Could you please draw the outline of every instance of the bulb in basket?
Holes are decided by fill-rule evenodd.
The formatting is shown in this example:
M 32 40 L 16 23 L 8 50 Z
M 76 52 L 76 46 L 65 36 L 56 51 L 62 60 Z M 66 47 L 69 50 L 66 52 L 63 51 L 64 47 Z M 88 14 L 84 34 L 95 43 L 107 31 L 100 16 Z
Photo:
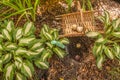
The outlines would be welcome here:
M 78 26 L 77 28 L 77 32 L 82 32 L 83 31 L 83 27 L 82 26 Z

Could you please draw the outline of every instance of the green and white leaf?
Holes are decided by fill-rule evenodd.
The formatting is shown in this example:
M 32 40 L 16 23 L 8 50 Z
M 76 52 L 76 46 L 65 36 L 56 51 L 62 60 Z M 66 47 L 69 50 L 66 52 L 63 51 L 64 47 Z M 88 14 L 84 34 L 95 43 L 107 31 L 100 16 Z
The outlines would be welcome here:
M 111 59 L 114 59 L 114 55 L 111 49 L 107 47 L 104 47 L 104 51 L 107 57 Z
M 60 58 L 64 58 L 65 54 L 65 52 L 59 48 L 53 48 L 53 50 Z
M 26 23 L 23 30 L 23 34 L 26 36 L 30 35 L 32 31 L 33 33 L 34 31 L 34 27 L 32 22 L 27 22 L 29 23 Z
M 102 65 L 104 61 L 104 56 L 103 55 L 99 55 L 101 56 L 97 57 L 97 61 L 96 64 L 97 62 L 97 67 L 100 69 L 102 69 Z
M 42 46 L 44 44 L 42 43 L 38 42 L 34 44 L 31 48 L 32 49 L 36 49 Z
M 23 63 L 21 69 L 22 74 L 23 74 L 27 77 L 31 78 L 34 72 L 34 68 L 32 63 L 27 61 Z
M 49 68 L 49 64 L 50 63 L 46 62 L 40 60 L 36 60 L 35 63 L 35 65 L 39 68 L 44 69 L 48 69 Z
M 59 40 L 61 41 L 60 42 L 64 44 L 69 44 L 69 40 L 67 38 L 63 38 Z
M 19 48 L 15 51 L 16 55 L 21 55 L 27 53 L 27 50 L 23 48 Z
M 7 45 L 6 48 L 9 49 L 17 49 L 17 46 L 16 45 L 11 43 L 12 44 Z
M 22 28 L 20 28 L 16 31 L 15 35 L 15 39 L 18 40 L 22 37 Z
M 3 29 L 2 33 L 4 37 L 5 38 L 9 40 L 10 42 L 12 39 L 10 33 L 7 31 L 9 30 Z
M 27 45 L 28 44 L 36 38 L 21 38 L 19 42 L 19 45 Z
M 111 34 L 114 36 L 120 38 L 120 32 L 115 32 Z
M 8 53 L 4 55 L 3 54 L 2 60 L 4 64 L 10 61 L 12 57 L 12 54 Z
M 4 71 L 5 78 L 3 79 L 8 80 L 13 80 L 14 72 L 14 65 L 10 63 L 5 67 L 5 73 Z
M 12 21 L 9 21 L 6 27 L 6 29 L 10 32 L 12 32 L 14 25 Z
M 17 72 L 16 75 L 16 80 L 27 80 L 25 76 L 20 73 Z
M 86 35 L 86 36 L 94 38 L 98 36 L 100 34 L 97 32 L 88 32 Z

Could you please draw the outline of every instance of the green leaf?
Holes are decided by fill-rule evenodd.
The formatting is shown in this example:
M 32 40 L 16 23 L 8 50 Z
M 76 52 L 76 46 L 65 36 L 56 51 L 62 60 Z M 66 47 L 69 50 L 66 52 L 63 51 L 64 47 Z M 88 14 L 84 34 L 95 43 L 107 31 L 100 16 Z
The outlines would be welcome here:
M 3 29 L 2 33 L 4 37 L 5 38 L 9 40 L 10 42 L 12 39 L 10 33 L 7 31 L 9 30 Z
M 89 32 L 86 34 L 89 38 L 90 37 L 94 38 L 98 36 L 100 34 L 97 32 Z
M 18 48 L 17 47 L 15 44 L 11 43 L 7 45 L 6 48 L 6 49 L 10 50 L 14 50 Z
M 44 24 L 43 27 L 43 28 L 45 32 L 49 32 L 50 29 L 49 29 L 48 25 Z
M 41 48 L 34 50 L 39 53 L 41 53 L 46 49 L 44 48 Z
M 107 28 L 110 23 L 110 16 L 108 12 L 106 11 L 104 12 L 105 18 L 105 27 Z
M 33 23 L 31 22 L 27 22 L 24 26 L 23 32 L 24 36 L 28 36 L 31 35 L 32 32 L 33 34 L 35 29 Z
M 21 69 L 21 73 L 25 75 L 27 77 L 31 78 L 34 72 L 34 68 L 32 63 L 28 61 L 25 61 L 22 65 Z
M 99 37 L 96 41 L 96 43 L 101 43 L 102 44 L 106 43 L 107 40 L 105 38 L 101 37 Z
M 14 64 L 18 70 L 20 70 L 22 66 L 22 63 L 17 61 L 16 60 Z
M 19 45 L 22 46 L 23 45 L 27 45 L 31 43 L 29 42 L 31 42 L 36 38 L 21 38 L 19 41 Z
M 34 48 L 34 50 L 37 49 L 43 45 L 44 44 L 40 42 L 36 42 L 36 43 L 32 45 L 31 49 L 33 50 Z
M 16 55 L 22 55 L 28 52 L 27 51 L 27 50 L 23 48 L 19 48 L 15 51 Z
M 9 21 L 6 28 L 9 32 L 12 32 L 14 25 L 12 21 Z
M 120 59 L 120 46 L 117 44 L 112 45 L 114 46 L 113 51 L 115 56 L 119 59 Z
M 38 52 L 29 51 L 25 54 L 30 57 L 34 57 L 40 55 L 40 53 Z
M 40 60 L 36 60 L 35 63 L 35 65 L 39 68 L 44 69 L 48 69 L 49 68 L 49 64 L 50 63 L 46 62 Z
M 0 43 L 0 50 L 4 50 L 2 45 Z
M 111 52 L 111 48 L 105 47 L 104 46 L 104 51 L 107 57 L 111 59 L 114 59 L 114 56 L 112 50 Z
M 47 51 L 43 52 L 43 54 L 41 56 L 42 61 L 46 61 L 51 55 L 51 53 Z
M 120 38 L 120 32 L 115 32 L 111 34 L 114 36 Z
M 10 61 L 12 57 L 12 54 L 8 53 L 4 55 L 3 55 L 2 59 L 4 64 Z
M 93 48 L 93 53 L 95 57 L 100 56 L 98 55 L 102 54 L 103 50 L 103 45 L 97 44 L 95 44 Z
M 52 35 L 51 35 L 48 33 L 44 33 L 45 38 L 48 40 L 52 40 L 53 39 Z
M 60 58 L 64 58 L 65 52 L 59 48 L 53 48 L 53 50 Z
M 69 44 L 69 40 L 67 38 L 63 38 L 59 40 L 61 43 L 65 44 Z
M 97 67 L 100 69 L 102 69 L 102 65 L 104 61 L 104 56 L 103 55 L 99 55 L 101 56 L 97 57 L 97 61 L 96 64 L 97 62 Z
M 14 65 L 10 63 L 6 65 L 5 68 L 4 74 L 5 78 L 3 79 L 8 80 L 13 80 L 14 72 Z
M 20 73 L 17 72 L 16 75 L 16 80 L 27 80 L 25 76 Z
M 53 46 L 50 42 L 46 42 L 46 44 L 49 48 L 53 48 L 54 44 Z
M 120 23 L 120 18 L 117 19 L 112 21 L 112 26 L 113 26 L 115 30 L 119 27 Z
M 4 60 L 0 59 L 0 72 L 4 71 L 3 70 L 3 61 Z
M 22 28 L 20 28 L 16 30 L 15 35 L 15 39 L 18 40 L 21 38 L 23 33 L 22 32 Z

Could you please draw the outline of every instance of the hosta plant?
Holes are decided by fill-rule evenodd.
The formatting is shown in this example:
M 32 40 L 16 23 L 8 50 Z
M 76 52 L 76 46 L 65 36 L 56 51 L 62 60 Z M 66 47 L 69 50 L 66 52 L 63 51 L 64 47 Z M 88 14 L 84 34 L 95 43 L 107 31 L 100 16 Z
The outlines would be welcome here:
M 48 68 L 48 63 L 49 62 L 40 60 L 41 55 L 44 50 L 43 44 L 38 38 L 37 40 L 34 34 L 35 28 L 32 22 L 27 22 L 24 26 L 23 28 L 19 27 L 15 28 L 13 23 L 11 20 L 3 30 L 1 30 L 0 35 L 0 72 L 2 72 L 4 80 L 27 80 L 28 78 L 32 78 L 32 76 L 34 73 L 34 64 L 39 68 L 44 69 Z
M 40 36 L 41 38 L 41 43 L 42 41 L 45 47 L 46 51 L 42 52 L 45 53 L 41 56 L 43 59 L 43 61 L 45 57 L 50 57 L 55 53 L 56 54 L 61 58 L 63 58 L 66 54 L 64 48 L 65 50 L 65 45 L 69 43 L 68 39 L 66 38 L 59 38 L 59 33 L 58 35 L 59 31 L 56 29 L 48 28 L 50 27 L 46 25 L 45 24 L 41 30 Z
M 106 10 L 104 14 L 104 15 L 99 18 L 103 23 L 104 25 L 104 32 L 102 34 L 98 32 L 88 32 L 87 35 L 89 37 L 95 38 L 96 39 L 93 49 L 93 53 L 97 60 L 97 67 L 101 69 L 102 67 L 102 65 L 106 58 L 112 59 L 116 59 L 120 60 L 120 18 L 118 18 L 114 20 L 110 20 L 110 16 L 108 12 Z

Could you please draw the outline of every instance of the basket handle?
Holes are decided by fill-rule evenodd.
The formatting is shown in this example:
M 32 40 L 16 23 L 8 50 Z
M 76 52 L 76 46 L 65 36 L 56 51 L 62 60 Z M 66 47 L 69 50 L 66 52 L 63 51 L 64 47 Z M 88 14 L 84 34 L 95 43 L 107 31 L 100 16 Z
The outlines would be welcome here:
M 84 22 L 83 13 L 80 2 L 78 0 L 77 3 L 77 11 L 80 12 L 81 21 L 82 25 L 84 28 L 84 34 L 85 32 Z

